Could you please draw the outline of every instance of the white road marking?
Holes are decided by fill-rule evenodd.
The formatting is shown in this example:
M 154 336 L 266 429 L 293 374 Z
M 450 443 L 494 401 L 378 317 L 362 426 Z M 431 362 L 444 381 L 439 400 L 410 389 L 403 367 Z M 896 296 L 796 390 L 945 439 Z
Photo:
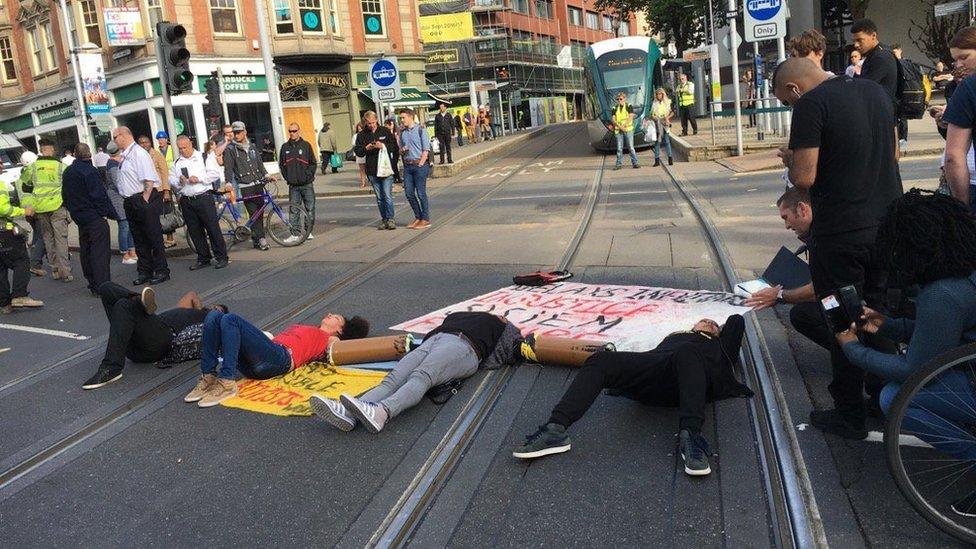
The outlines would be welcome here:
M 899 435 L 899 445 L 924 448 L 932 448 L 931 445 L 912 435 Z M 870 442 L 883 442 L 884 438 L 882 432 L 876 431 L 870 431 L 867 438 L 863 440 Z
M 27 332 L 60 337 L 78 340 L 87 340 L 91 337 L 70 332 L 25 326 L 6 324 L 0 324 L 0 329 L 4 329 Z
M 2 348 L 1 350 L 0 348 L 0 353 L 6 352 L 10 350 L 10 348 Z

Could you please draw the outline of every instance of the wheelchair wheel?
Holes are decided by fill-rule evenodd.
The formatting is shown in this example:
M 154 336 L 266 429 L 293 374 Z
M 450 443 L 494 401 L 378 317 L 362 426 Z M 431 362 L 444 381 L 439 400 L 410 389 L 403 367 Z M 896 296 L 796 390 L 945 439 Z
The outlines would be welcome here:
M 291 247 L 300 245 L 307 239 L 311 229 L 309 216 L 302 204 L 279 204 L 279 207 L 268 207 L 264 221 L 266 234 L 277 244 L 284 247 Z M 293 231 L 293 222 L 295 227 Z
M 969 544 L 976 544 L 976 430 L 976 401 L 973 397 L 976 378 L 976 343 L 955 349 L 934 359 L 910 377 L 901 387 L 888 412 L 884 438 L 887 462 L 899 489 L 912 506 L 931 523 L 950 535 Z

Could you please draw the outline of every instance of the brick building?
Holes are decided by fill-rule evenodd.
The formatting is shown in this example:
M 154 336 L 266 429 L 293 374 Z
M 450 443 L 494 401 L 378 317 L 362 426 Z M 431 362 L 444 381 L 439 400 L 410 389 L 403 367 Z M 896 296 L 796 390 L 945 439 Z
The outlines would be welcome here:
M 200 146 L 207 133 L 204 117 L 204 82 L 219 66 L 225 77 L 224 86 L 230 119 L 246 121 L 257 141 L 272 133 L 268 99 L 269 79 L 262 62 L 254 0 L 68 0 L 68 14 L 63 14 L 56 0 L 0 0 L 0 131 L 15 134 L 28 148 L 36 149 L 36 139 L 46 135 L 62 146 L 77 142 L 78 108 L 66 33 L 71 32 L 77 44 L 90 44 L 101 49 L 112 113 L 91 130 L 99 144 L 108 138 L 110 127 L 126 124 L 138 133 L 154 133 L 164 126 L 153 35 L 156 21 L 167 20 L 186 26 L 188 47 L 192 53 L 193 91 L 173 98 L 177 131 L 193 137 Z M 398 56 L 407 103 L 423 107 L 433 105 L 426 91 L 415 0 L 265 0 L 274 60 L 280 79 L 285 121 L 297 121 L 310 141 L 325 120 L 338 132 L 341 148 L 350 146 L 351 129 L 363 111 L 373 108 L 366 81 L 367 61 L 378 52 Z M 142 27 L 144 40 L 129 46 L 112 46 L 106 25 L 107 9 L 130 8 Z

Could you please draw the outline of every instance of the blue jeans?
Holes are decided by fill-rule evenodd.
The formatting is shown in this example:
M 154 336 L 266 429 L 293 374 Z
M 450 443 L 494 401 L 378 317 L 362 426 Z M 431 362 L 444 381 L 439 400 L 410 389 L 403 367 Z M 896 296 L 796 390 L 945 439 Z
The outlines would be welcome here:
M 660 159 L 660 148 L 662 141 L 664 142 L 668 158 L 673 157 L 672 152 L 672 146 L 669 133 L 665 131 L 666 132 L 662 132 L 654 146 L 655 159 Z
M 403 173 L 404 179 L 404 190 L 408 201 L 414 213 L 416 219 L 428 221 L 430 220 L 428 196 L 426 190 L 426 183 L 430 170 L 426 164 L 422 166 L 418 165 L 405 164 Z
M 289 212 L 289 222 L 292 234 L 297 236 L 302 230 L 298 225 L 298 219 L 297 210 L 291 207 L 300 205 L 304 206 L 307 214 L 306 223 L 309 228 L 309 234 L 314 227 L 315 215 L 315 194 L 313 184 L 297 185 L 289 186 L 289 201 L 290 205 Z
M 619 132 L 615 133 L 617 146 L 615 167 L 620 167 L 622 163 L 623 150 L 625 140 L 627 145 L 632 163 L 633 166 L 637 166 L 639 163 L 634 147 L 634 135 L 633 130 L 626 132 Z
M 134 248 L 134 243 L 127 220 L 122 220 L 117 222 L 118 228 L 118 244 L 120 252 L 125 253 Z
M 201 370 L 203 374 L 215 374 L 222 379 L 235 379 L 237 371 L 249 379 L 268 379 L 288 372 L 291 367 L 291 356 L 285 347 L 272 341 L 258 328 L 237 315 L 214 310 L 207 314 L 203 324 L 203 332 Z M 222 365 L 218 364 L 218 354 L 222 355 L 223 359 Z
M 394 220 L 394 205 L 392 195 L 393 176 L 382 178 L 372 175 L 367 175 L 368 179 L 373 189 L 376 196 L 377 204 L 382 220 Z
M 918 392 L 906 411 L 902 424 L 902 432 L 911 432 L 943 453 L 961 460 L 976 460 L 976 438 L 967 427 L 976 423 L 976 399 L 967 374 L 959 371 L 947 371 Z M 900 388 L 900 384 L 892 382 L 886 385 L 880 394 L 880 404 L 886 416 Z

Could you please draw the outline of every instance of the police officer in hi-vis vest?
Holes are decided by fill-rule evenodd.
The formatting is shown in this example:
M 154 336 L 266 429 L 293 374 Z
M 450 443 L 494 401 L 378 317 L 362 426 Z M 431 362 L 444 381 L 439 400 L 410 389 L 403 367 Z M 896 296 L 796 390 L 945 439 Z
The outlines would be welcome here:
M 26 247 L 26 236 L 20 227 L 13 222 L 15 217 L 35 214 L 31 207 L 22 208 L 18 206 L 16 193 L 4 182 L 0 181 L 0 314 L 9 314 L 16 308 L 34 308 L 43 306 L 43 302 L 30 298 L 27 289 L 30 277 L 28 255 Z M 12 288 L 9 280 L 12 272 Z
M 682 129 L 682 135 L 686 137 L 689 121 L 696 136 L 698 132 L 697 123 L 692 111 L 695 101 L 695 87 L 693 82 L 688 81 L 688 76 L 683 73 L 679 73 L 679 84 L 676 90 L 678 96 L 680 117 Z
M 71 220 L 69 214 L 62 201 L 62 177 L 66 166 L 56 158 L 54 143 L 46 139 L 39 140 L 40 155 L 35 162 L 24 168 L 18 181 L 18 185 L 22 192 L 22 206 L 31 208 L 40 228 L 46 250 L 48 263 L 52 268 L 52 278 L 66 282 L 73 281 L 69 259 L 68 240 L 68 227 Z
M 615 165 L 614 170 L 618 170 L 621 168 L 624 143 L 626 141 L 633 167 L 635 169 L 640 167 L 634 146 L 634 124 L 635 114 L 632 106 L 627 103 L 627 97 L 625 93 L 621 92 L 616 95 L 617 102 L 614 108 L 611 122 L 607 127 L 615 133 L 617 148 Z

